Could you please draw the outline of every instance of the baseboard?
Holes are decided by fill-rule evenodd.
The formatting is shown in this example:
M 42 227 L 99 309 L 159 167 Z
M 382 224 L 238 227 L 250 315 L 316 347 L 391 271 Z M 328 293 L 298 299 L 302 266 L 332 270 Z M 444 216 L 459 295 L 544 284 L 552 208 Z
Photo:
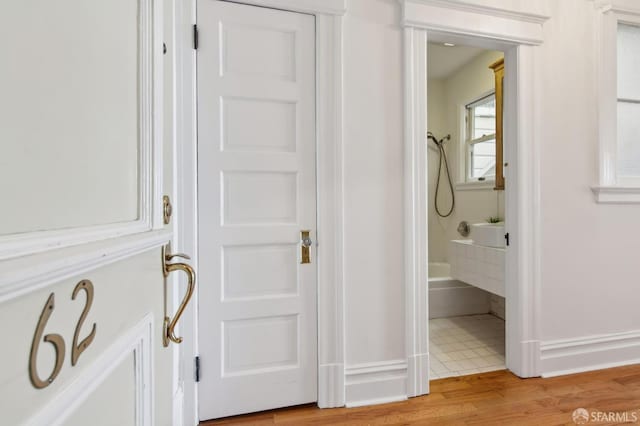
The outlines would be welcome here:
M 320 365 L 318 377 L 319 382 L 318 405 L 321 408 L 332 408 L 345 406 L 345 374 L 344 365 L 340 363 L 341 364 L 328 364 Z
M 506 349 L 507 369 L 516 375 L 521 378 L 540 377 L 540 341 L 536 340 L 526 340 L 528 341 L 523 341 L 513 347 L 507 345 Z
M 549 341 L 541 343 L 541 369 L 543 378 L 595 370 L 631 364 L 640 363 L 640 330 L 627 332 L 590 336 L 582 338 Z
M 407 372 L 408 366 L 406 360 L 394 360 L 381 362 L 361 364 L 345 368 L 345 402 L 347 407 L 353 407 L 379 404 L 398 401 L 407 400 Z
M 419 354 L 408 357 L 407 380 L 407 397 L 413 397 L 428 394 L 429 392 L 429 353 Z

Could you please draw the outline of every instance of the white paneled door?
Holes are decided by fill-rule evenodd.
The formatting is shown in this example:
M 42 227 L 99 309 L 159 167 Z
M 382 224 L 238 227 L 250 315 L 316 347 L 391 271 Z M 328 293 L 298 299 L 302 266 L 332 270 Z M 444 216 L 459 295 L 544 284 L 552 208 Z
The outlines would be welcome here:
M 177 115 L 175 99 L 179 93 L 174 74 L 178 46 L 172 39 L 176 18 L 170 0 L 32 1 L 0 1 L 0 27 L 3 34 L 23 34 L 19 37 L 0 37 L 0 50 L 5 58 L 0 69 L 0 231 L 0 324 L 4 325 L 0 357 L 0 424 L 14 426 L 163 426 L 180 424 L 183 403 L 178 338 L 165 342 L 165 337 L 184 337 L 183 346 L 192 343 L 177 311 L 186 291 L 186 279 L 195 277 L 192 269 L 178 259 L 162 262 L 162 246 L 173 240 L 173 252 L 184 249 L 173 230 L 178 230 L 176 218 L 163 218 L 163 194 L 174 201 L 180 198 L 174 183 L 174 119 Z M 175 325 L 175 333 L 167 333 Z
M 314 16 L 213 0 L 198 0 L 199 47 L 197 54 L 198 102 L 199 287 L 199 344 L 200 354 L 199 415 L 202 420 L 317 401 L 317 272 L 315 241 L 311 244 L 309 262 L 304 263 L 301 231 L 308 230 L 312 241 L 316 238 L 315 103 L 315 21 Z

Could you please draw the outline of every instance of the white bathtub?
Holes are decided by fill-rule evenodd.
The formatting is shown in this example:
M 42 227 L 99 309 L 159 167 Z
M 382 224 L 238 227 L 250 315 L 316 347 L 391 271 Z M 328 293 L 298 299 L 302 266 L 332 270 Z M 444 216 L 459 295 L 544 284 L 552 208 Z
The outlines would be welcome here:
M 429 301 L 429 318 L 438 318 L 456 316 L 488 313 L 490 310 L 490 296 L 487 292 L 454 279 L 450 277 L 450 265 L 446 263 L 428 263 Z

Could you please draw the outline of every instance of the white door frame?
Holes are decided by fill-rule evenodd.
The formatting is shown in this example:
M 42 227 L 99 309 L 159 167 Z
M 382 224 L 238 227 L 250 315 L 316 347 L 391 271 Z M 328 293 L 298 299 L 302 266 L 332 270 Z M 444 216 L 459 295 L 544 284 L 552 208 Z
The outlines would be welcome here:
M 346 0 L 233 0 L 234 2 L 316 15 L 316 126 L 317 190 L 318 332 L 318 405 L 322 408 L 344 406 L 344 320 L 342 255 L 343 251 L 342 124 L 342 18 L 346 11 Z M 193 264 L 198 271 L 197 173 L 196 54 L 193 48 L 193 25 L 197 22 L 196 0 L 175 1 L 176 43 L 176 100 L 178 111 L 176 130 L 178 140 L 176 156 L 177 195 L 174 204 L 178 250 L 193 254 Z M 197 394 L 194 359 L 198 353 L 198 330 L 197 315 L 198 299 L 196 294 L 193 302 L 183 316 L 181 330 L 184 340 L 180 347 L 180 364 L 178 373 L 183 392 L 173 404 L 183 407 L 182 425 L 198 425 Z
M 510 234 L 511 245 L 506 252 L 506 298 L 506 352 L 507 368 L 522 378 L 540 375 L 539 318 L 540 260 L 539 232 L 540 228 L 539 197 L 539 145 L 535 132 L 539 121 L 537 92 L 538 60 L 535 47 L 543 42 L 543 23 L 549 18 L 540 15 L 440 0 L 401 0 L 403 7 L 402 23 L 405 35 L 405 282 L 406 308 L 406 346 L 408 361 L 408 397 L 429 393 L 428 312 L 428 258 L 426 128 L 427 106 L 427 41 L 445 35 L 464 42 L 474 42 L 482 47 L 505 50 L 505 111 L 512 111 L 513 115 L 505 119 L 505 138 L 511 146 L 506 149 L 505 161 L 509 162 L 508 177 L 511 188 L 506 204 L 507 230 Z

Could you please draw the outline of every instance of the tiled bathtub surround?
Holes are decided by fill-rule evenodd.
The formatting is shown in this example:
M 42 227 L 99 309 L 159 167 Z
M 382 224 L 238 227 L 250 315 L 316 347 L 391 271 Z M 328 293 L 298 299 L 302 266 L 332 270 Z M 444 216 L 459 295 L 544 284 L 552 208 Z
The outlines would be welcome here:
M 449 259 L 451 271 L 451 276 L 456 279 L 503 297 L 505 296 L 505 282 L 504 278 L 505 264 L 505 249 L 475 245 L 472 240 L 451 240 L 449 248 Z
M 430 379 L 472 374 L 489 371 L 505 369 L 505 325 L 504 321 L 490 314 L 433 319 L 429 321 L 430 340 L 429 344 L 430 358 Z

